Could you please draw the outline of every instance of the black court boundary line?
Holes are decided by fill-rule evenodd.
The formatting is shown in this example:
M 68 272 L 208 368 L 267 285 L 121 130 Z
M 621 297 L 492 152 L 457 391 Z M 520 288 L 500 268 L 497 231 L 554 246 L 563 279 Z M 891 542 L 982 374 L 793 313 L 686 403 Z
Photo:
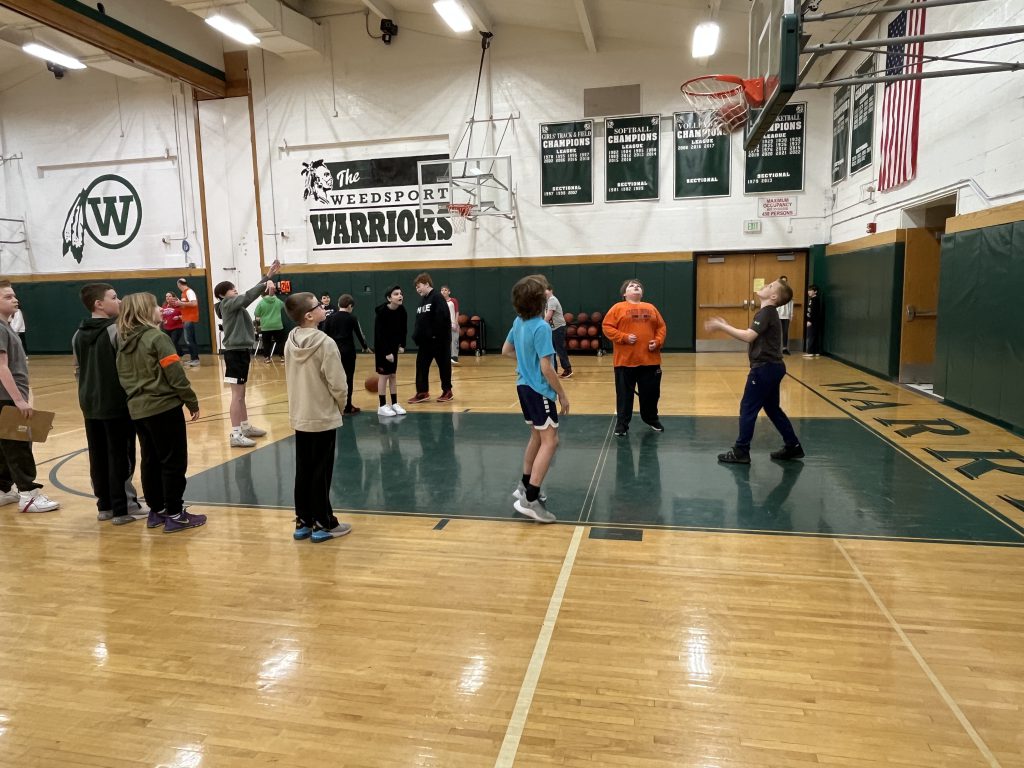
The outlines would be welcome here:
M 922 461 L 907 449 L 854 414 L 844 409 L 806 382 L 787 372 L 788 376 L 830 405 L 855 423 L 893 448 L 929 474 L 954 491 L 973 503 L 996 520 L 1010 529 L 1024 540 L 1024 528 L 1005 516 L 997 510 L 965 489 L 953 483 L 947 478 Z

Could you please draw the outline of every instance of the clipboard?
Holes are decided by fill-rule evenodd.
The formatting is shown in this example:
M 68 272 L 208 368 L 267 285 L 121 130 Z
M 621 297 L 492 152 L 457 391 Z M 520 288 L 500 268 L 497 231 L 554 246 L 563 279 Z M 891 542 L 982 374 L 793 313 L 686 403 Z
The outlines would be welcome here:
M 0 439 L 28 442 L 45 442 L 52 428 L 55 412 L 41 411 L 36 410 L 29 419 L 25 419 L 17 408 L 13 406 L 4 406 L 0 411 Z

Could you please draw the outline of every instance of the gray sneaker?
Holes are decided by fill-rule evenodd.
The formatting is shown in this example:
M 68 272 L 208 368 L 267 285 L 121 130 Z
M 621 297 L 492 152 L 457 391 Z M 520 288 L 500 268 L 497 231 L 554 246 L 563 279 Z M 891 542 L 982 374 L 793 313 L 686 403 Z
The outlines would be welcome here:
M 114 516 L 112 510 L 102 510 L 97 512 L 97 521 L 104 522 L 112 520 Z
M 352 528 L 351 524 L 345 523 L 339 523 L 337 526 L 329 530 L 320 529 L 312 531 L 311 540 L 314 543 L 319 543 L 344 536 L 351 532 Z
M 248 437 L 241 433 L 231 433 L 229 441 L 231 447 L 239 447 L 246 448 L 255 446 L 256 442 Z
M 521 514 L 543 523 L 551 523 L 556 522 L 557 518 L 547 510 L 543 502 L 539 499 L 532 502 L 526 500 L 525 497 L 521 499 L 517 499 L 514 503 L 515 510 Z
M 112 525 L 123 525 L 148 518 L 150 510 L 147 508 L 143 509 L 139 508 L 128 512 L 127 514 L 111 518 Z
M 520 499 L 525 501 L 526 497 L 526 488 L 522 481 L 520 480 L 517 485 L 516 489 L 512 494 L 515 499 L 520 500 Z M 547 504 L 548 498 L 542 490 L 539 495 L 539 499 L 543 504 Z

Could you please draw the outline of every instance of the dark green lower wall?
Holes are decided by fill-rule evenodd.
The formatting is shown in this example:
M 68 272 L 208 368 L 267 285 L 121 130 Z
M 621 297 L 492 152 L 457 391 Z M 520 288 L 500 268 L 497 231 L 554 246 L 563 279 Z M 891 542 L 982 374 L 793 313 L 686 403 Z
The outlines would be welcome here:
M 510 298 L 511 288 L 520 278 L 535 271 L 544 274 L 553 286 L 565 312 L 604 312 L 622 297 L 617 293 L 623 280 L 637 278 L 644 283 L 645 299 L 654 304 L 662 314 L 668 327 L 666 350 L 694 350 L 695 287 L 693 262 L 670 262 L 548 265 L 532 270 L 524 266 L 444 269 L 428 268 L 436 289 L 447 283 L 458 300 L 461 313 L 480 316 L 485 320 L 488 350 L 499 350 L 515 317 Z M 281 277 L 291 280 L 292 291 L 328 292 L 335 304 L 339 295 L 349 292 L 356 300 L 355 312 L 365 332 L 372 335 L 374 307 L 382 302 L 386 290 L 396 284 L 402 287 L 410 314 L 410 345 L 412 316 L 419 300 L 412 287 L 419 270 L 381 270 L 294 274 L 282 273 Z
M 81 320 L 88 316 L 79 296 L 83 281 L 37 282 L 18 283 L 15 277 L 13 284 L 26 321 L 26 345 L 31 354 L 65 354 L 71 352 L 71 339 Z M 130 293 L 149 292 L 157 296 L 159 303 L 163 303 L 164 295 L 169 291 L 177 293 L 174 278 L 144 278 L 118 279 L 111 277 L 108 281 L 122 298 Z M 200 310 L 200 320 L 197 338 L 201 352 L 211 352 L 211 338 L 208 320 L 207 287 L 204 279 L 200 277 L 189 283 L 196 292 Z
M 1017 303 L 1024 285 L 1024 221 L 946 235 L 942 239 L 939 301 L 935 370 L 935 391 L 951 403 L 971 410 L 1024 431 L 1024 340 Z
M 825 249 L 819 245 L 812 248 L 812 281 L 819 286 L 825 310 L 824 351 L 837 358 L 885 378 L 898 378 L 904 260 L 904 243 L 895 243 L 843 254 L 825 255 Z

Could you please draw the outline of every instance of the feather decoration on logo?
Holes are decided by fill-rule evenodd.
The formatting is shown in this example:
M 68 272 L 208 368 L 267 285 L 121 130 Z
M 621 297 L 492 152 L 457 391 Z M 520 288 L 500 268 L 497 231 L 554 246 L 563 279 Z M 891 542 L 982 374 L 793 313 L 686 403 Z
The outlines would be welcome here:
M 85 191 L 84 188 L 76 197 L 67 215 L 63 229 L 63 239 L 62 254 L 66 255 L 70 251 L 77 262 L 81 263 L 83 257 L 84 239 Z

